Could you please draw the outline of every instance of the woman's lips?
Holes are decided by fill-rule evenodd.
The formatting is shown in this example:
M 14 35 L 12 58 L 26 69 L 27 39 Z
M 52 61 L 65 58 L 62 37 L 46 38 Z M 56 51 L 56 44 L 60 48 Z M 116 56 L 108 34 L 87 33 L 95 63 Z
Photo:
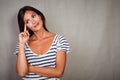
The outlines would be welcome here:
M 37 27 L 39 25 L 39 21 L 38 23 L 33 27 Z

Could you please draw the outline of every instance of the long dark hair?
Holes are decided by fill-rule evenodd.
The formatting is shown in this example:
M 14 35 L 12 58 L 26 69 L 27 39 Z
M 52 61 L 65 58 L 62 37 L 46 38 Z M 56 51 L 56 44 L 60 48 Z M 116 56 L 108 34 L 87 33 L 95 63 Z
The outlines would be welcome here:
M 24 21 L 23 20 L 25 12 L 29 10 L 32 11 L 33 11 L 38 14 L 41 18 L 43 22 L 43 26 L 46 31 L 48 31 L 47 27 L 46 29 L 46 24 L 45 17 L 42 12 L 41 12 L 33 7 L 29 6 L 25 6 L 21 8 L 20 9 L 18 13 L 18 23 L 20 32 L 23 32 L 24 30 Z M 32 36 L 34 34 L 32 30 L 29 30 L 30 36 Z

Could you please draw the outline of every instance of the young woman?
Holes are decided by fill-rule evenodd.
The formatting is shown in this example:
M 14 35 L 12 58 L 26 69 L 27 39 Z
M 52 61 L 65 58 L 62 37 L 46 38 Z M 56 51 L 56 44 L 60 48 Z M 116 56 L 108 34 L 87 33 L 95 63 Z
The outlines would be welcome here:
M 70 52 L 69 51 L 69 45 L 67 41 L 63 35 L 57 34 L 52 33 L 47 30 L 45 23 L 45 18 L 43 14 L 43 13 L 36 9 L 30 6 L 25 6 L 19 10 L 18 17 L 18 21 L 20 32 L 18 38 L 18 44 L 16 48 L 17 60 L 16 66 L 16 70 L 19 76 L 23 78 L 21 79 L 28 80 L 60 80 L 64 72 L 66 63 L 66 53 Z

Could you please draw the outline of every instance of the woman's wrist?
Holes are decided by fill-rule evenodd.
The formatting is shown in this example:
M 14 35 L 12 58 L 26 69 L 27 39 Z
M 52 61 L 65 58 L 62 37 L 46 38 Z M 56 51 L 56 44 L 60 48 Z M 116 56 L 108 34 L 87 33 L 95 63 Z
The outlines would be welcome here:
M 21 46 L 25 46 L 25 43 L 20 43 L 17 45 Z

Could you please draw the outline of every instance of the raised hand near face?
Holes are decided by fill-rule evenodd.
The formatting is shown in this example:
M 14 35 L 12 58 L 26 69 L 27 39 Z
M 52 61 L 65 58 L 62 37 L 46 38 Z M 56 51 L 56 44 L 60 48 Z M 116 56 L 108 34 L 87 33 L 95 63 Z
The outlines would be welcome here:
M 24 26 L 24 32 L 21 32 L 19 35 L 19 44 L 24 44 L 28 41 L 29 37 L 29 32 L 28 32 L 26 24 Z

